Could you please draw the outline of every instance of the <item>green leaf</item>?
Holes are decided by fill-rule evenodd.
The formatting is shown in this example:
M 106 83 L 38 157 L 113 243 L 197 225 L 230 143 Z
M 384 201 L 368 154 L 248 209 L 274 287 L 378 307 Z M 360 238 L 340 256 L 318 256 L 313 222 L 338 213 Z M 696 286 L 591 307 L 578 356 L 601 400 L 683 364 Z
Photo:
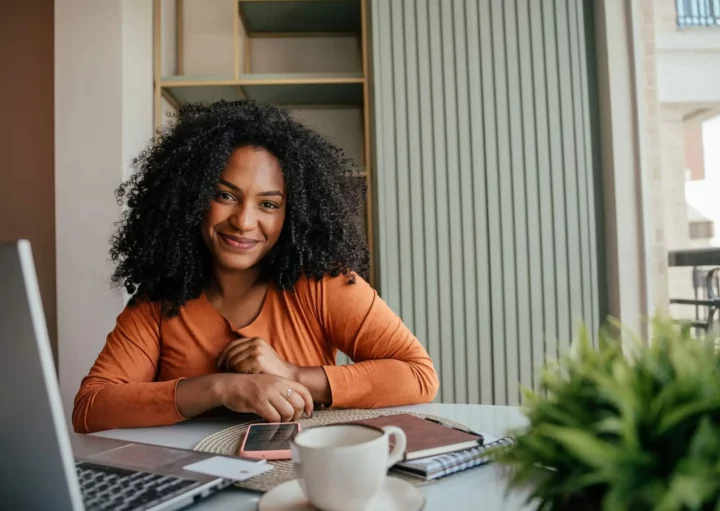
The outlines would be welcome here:
M 680 504 L 682 508 L 698 509 L 714 495 L 716 500 L 718 491 L 718 485 L 716 480 L 701 471 L 696 471 L 691 474 L 678 474 L 671 482 L 667 493 L 672 496 L 672 501 Z
M 546 402 L 540 403 L 536 406 L 536 411 L 540 414 L 544 416 L 544 422 L 551 420 L 556 423 L 566 425 L 574 425 L 581 426 L 582 422 L 581 417 L 564 410 L 557 404 L 553 402 Z
M 590 433 L 577 429 L 566 427 L 548 425 L 542 425 L 537 428 L 538 434 L 553 439 L 564 447 L 580 461 L 591 467 L 600 468 L 604 468 L 612 464 L 617 463 L 624 458 L 623 450 L 608 442 L 602 441 Z
M 607 473 L 599 472 L 590 472 L 574 478 L 569 478 L 565 483 L 559 482 L 563 490 L 569 494 L 580 493 L 583 489 L 599 485 L 603 483 L 609 483 Z
M 690 403 L 680 406 L 668 413 L 661 421 L 657 428 L 658 433 L 662 435 L 683 421 L 691 417 L 712 411 L 720 411 L 720 400 L 713 398 Z
M 693 457 L 700 459 L 711 460 L 720 460 L 720 430 L 714 427 L 709 417 L 705 416 L 701 420 L 693 438 L 689 446 L 688 454 Z
M 676 511 L 681 509 L 681 503 L 678 496 L 674 493 L 670 491 L 665 491 L 661 494 L 656 496 L 656 502 L 653 511 Z
M 622 435 L 625 426 L 621 419 L 615 416 L 607 417 L 596 423 L 593 428 L 596 433 L 600 433 L 613 434 L 620 436 Z
M 543 465 L 547 465 L 557 459 L 560 454 L 557 449 L 553 445 L 534 435 L 527 435 L 520 440 L 526 448 L 531 450 L 536 456 L 538 460 L 542 462 Z
M 525 407 L 533 407 L 541 401 L 541 397 L 535 392 L 531 389 L 526 388 L 522 387 L 520 390 L 523 398 L 523 403 Z
M 620 488 L 612 487 L 605 495 L 602 504 L 602 509 L 605 511 L 623 511 L 630 510 L 629 503 L 630 498 Z

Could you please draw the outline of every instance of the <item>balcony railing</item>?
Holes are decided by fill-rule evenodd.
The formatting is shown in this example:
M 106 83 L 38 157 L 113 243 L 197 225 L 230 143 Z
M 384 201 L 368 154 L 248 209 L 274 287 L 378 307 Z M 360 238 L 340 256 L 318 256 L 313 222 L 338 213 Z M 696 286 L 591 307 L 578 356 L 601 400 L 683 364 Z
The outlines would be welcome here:
M 677 0 L 676 6 L 677 14 L 677 23 L 679 28 L 690 27 L 720 26 L 720 0 Z
M 670 304 L 694 307 L 694 320 L 688 321 L 699 333 L 717 336 L 720 332 L 720 248 L 701 249 L 673 251 L 668 254 L 668 263 L 670 267 L 692 267 L 692 285 L 694 292 L 694 298 L 670 298 Z

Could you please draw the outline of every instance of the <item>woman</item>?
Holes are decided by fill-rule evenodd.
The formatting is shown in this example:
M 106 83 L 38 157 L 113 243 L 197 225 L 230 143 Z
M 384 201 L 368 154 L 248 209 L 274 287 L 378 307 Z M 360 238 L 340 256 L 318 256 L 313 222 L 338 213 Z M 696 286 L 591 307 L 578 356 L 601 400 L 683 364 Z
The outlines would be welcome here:
M 134 162 L 135 174 L 117 190 L 118 200 L 128 205 L 112 242 L 111 257 L 117 265 L 112 282 L 123 285 L 133 298 L 120 316 L 103 349 L 76 396 L 73 417 L 74 430 L 87 433 L 112 428 L 169 425 L 222 406 L 238 412 L 254 412 L 270 422 L 295 420 L 318 404 L 349 408 L 383 407 L 432 401 L 438 389 L 438 379 L 426 350 L 362 277 L 367 273 L 369 257 L 359 215 L 363 191 L 346 178 L 352 164 L 338 148 L 276 107 L 249 102 L 220 103 L 209 106 L 192 105 L 182 108 L 176 123 Z M 337 349 L 351 356 L 355 365 L 335 366 Z

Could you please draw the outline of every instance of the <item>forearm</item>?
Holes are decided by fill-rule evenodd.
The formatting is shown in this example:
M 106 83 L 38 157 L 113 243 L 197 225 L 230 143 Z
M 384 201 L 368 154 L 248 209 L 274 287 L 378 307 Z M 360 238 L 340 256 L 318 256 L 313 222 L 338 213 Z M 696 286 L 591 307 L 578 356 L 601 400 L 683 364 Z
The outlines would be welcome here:
M 110 429 L 169 425 L 182 421 L 184 417 L 178 413 L 175 404 L 175 394 L 178 381 L 174 380 L 160 382 L 120 383 L 97 377 L 89 377 L 84 381 L 76 398 L 72 416 L 74 430 L 79 433 L 88 433 Z
M 228 374 L 211 374 L 180 380 L 178 383 L 175 396 L 175 405 L 179 414 L 188 419 L 195 417 L 209 410 L 223 406 L 223 380 L 227 378 Z
M 332 395 L 332 403 L 334 407 L 345 408 L 373 408 L 425 403 L 432 401 L 437 393 L 439 385 L 436 373 L 429 359 L 422 359 L 415 361 L 405 361 L 389 359 L 365 361 L 345 366 L 330 366 L 325 368 Z
M 326 373 L 324 367 L 298 367 L 292 379 L 303 385 L 309 390 L 315 404 L 330 405 L 332 401 L 332 395 L 329 381 Z
M 110 382 L 99 378 L 89 378 L 83 385 L 76 399 L 73 414 L 73 427 L 77 433 L 89 433 L 111 429 L 122 428 L 148 427 L 170 425 L 195 416 L 222 405 L 221 385 L 224 375 L 214 374 L 192 378 L 159 382 L 127 383 Z

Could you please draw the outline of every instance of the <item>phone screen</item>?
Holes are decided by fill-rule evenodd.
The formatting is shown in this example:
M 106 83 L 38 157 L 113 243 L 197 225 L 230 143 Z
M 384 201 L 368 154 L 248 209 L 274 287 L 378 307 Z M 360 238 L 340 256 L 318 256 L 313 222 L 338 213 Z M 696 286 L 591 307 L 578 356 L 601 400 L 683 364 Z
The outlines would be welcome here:
M 290 450 L 290 440 L 294 438 L 298 431 L 297 424 L 259 424 L 250 426 L 247 433 L 247 437 L 244 448 L 245 451 L 265 451 Z

